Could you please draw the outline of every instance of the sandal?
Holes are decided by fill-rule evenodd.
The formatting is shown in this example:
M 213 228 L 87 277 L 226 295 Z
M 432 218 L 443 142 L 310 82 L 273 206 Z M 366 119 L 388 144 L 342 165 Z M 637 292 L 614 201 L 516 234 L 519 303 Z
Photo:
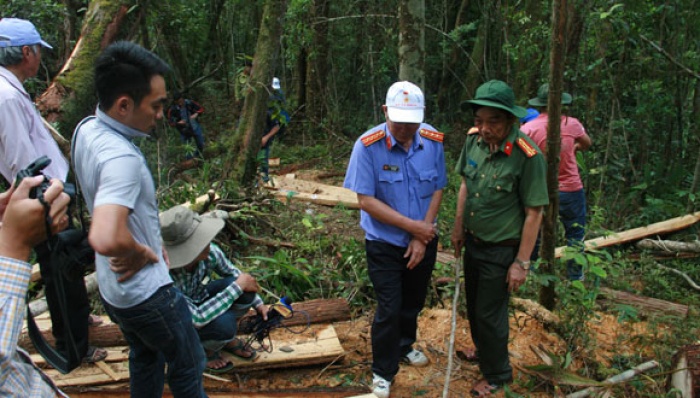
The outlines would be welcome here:
M 234 366 L 232 362 L 228 360 L 223 358 L 220 354 L 220 352 L 216 352 L 207 358 L 207 364 L 205 368 L 205 372 L 212 374 L 219 374 L 228 372 L 234 368 Z M 219 367 L 210 366 L 210 363 L 214 361 L 220 361 L 218 360 L 224 361 L 224 365 Z
M 257 356 L 257 352 L 248 345 L 236 337 L 235 339 L 230 342 L 222 348 L 222 350 L 241 359 L 245 360 L 250 361 L 254 360 Z
M 459 358 L 468 362 L 478 362 L 479 358 L 477 349 L 464 348 L 466 349 L 458 350 L 457 353 L 458 358 Z
M 93 314 L 89 314 L 88 319 L 88 326 L 93 327 L 99 326 L 100 325 L 104 323 L 104 320 L 100 316 Z
M 97 347 L 93 346 L 89 346 L 86 355 L 82 361 L 85 363 L 95 363 L 104 360 L 108 355 L 108 351 L 102 348 Z
M 501 384 L 492 384 L 485 379 L 482 379 L 475 383 L 470 392 L 472 396 L 477 397 L 488 397 L 492 395 L 502 388 L 504 386 Z

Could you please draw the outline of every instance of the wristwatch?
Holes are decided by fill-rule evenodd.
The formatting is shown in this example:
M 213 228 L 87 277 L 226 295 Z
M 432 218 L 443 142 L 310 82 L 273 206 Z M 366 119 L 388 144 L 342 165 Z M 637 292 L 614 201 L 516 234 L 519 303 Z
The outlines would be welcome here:
M 516 257 L 514 261 L 516 263 L 524 270 L 529 272 L 531 263 L 529 260 L 525 261 L 523 261 Z

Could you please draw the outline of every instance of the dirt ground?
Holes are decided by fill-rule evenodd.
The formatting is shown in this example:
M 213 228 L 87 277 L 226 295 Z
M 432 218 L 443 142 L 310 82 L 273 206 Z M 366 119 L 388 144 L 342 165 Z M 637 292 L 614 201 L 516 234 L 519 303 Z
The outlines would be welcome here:
M 278 391 L 306 389 L 324 389 L 329 390 L 347 388 L 355 392 L 348 392 L 348 397 L 371 391 L 368 386 L 371 382 L 371 352 L 370 335 L 371 319 L 369 315 L 353 320 L 334 324 L 339 339 L 346 353 L 345 357 L 328 366 L 323 366 L 265 371 L 229 376 L 241 391 Z M 416 346 L 424 351 L 430 360 L 430 365 L 425 367 L 402 366 L 392 386 L 392 398 L 417 397 L 442 397 L 447 369 L 452 315 L 450 309 L 430 308 L 424 310 L 419 319 L 419 336 Z M 564 343 L 555 334 L 545 330 L 539 322 L 525 313 L 514 310 L 511 317 L 511 342 L 509 347 L 515 380 L 510 389 L 521 396 L 534 397 L 551 397 L 555 394 L 550 384 L 522 372 L 524 366 L 543 364 L 529 347 L 538 346 L 559 354 L 564 353 Z M 604 363 L 615 354 L 632 353 L 636 347 L 619 345 L 620 336 L 625 336 L 625 340 L 634 338 L 635 330 L 642 332 L 644 327 L 621 328 L 614 317 L 604 314 L 591 325 L 599 334 L 597 352 Z M 468 397 L 473 383 L 480 378 L 478 365 L 454 357 L 448 397 Z M 455 338 L 455 350 L 471 347 L 468 323 L 464 318 L 458 317 Z M 208 381 L 214 391 L 218 382 Z M 505 392 L 501 391 L 493 397 L 505 397 Z

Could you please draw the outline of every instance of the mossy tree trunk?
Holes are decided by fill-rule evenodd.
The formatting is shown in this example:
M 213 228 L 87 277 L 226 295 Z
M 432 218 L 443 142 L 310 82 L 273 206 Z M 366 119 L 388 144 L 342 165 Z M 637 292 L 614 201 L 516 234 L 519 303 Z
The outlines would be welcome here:
M 224 176 L 230 178 L 239 173 L 242 186 L 247 187 L 252 185 L 256 178 L 258 165 L 257 155 L 261 147 L 261 139 L 264 133 L 266 113 L 271 83 L 280 46 L 279 38 L 282 31 L 282 19 L 286 12 L 287 0 L 266 0 L 255 51 L 254 66 L 251 77 L 252 92 L 246 96 L 239 125 L 230 145 L 231 150 L 224 168 Z
M 399 80 L 411 81 L 425 92 L 425 0 L 401 0 L 399 3 L 399 41 L 398 45 L 399 61 Z
M 37 106 L 46 119 L 51 122 L 58 121 L 63 134 L 70 134 L 80 119 L 94 112 L 96 100 L 93 87 L 93 71 L 94 61 L 103 49 L 117 38 L 127 17 L 128 11 L 136 2 L 132 0 L 125 0 L 118 2 L 107 0 L 96 0 L 89 2 L 87 13 L 82 23 L 81 35 L 66 63 L 47 90 L 43 93 L 37 101 Z
M 561 101 L 564 66 L 565 42 L 567 19 L 567 0 L 554 0 L 552 8 L 552 27 L 549 82 L 550 88 L 547 107 L 549 121 L 547 129 L 547 180 L 549 199 L 550 203 L 546 210 L 543 222 L 542 247 L 541 252 L 542 263 L 541 268 L 543 274 L 554 274 L 556 240 L 557 236 L 556 231 L 558 219 L 558 188 L 559 158 L 561 145 L 560 130 Z M 554 309 L 556 298 L 554 282 L 541 287 L 539 294 L 539 302 L 546 308 L 550 310 Z

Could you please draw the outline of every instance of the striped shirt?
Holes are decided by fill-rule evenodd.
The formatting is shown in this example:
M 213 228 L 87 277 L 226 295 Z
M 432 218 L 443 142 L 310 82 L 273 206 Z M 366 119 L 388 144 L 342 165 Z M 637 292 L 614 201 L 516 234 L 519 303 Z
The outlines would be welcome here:
M 238 284 L 234 282 L 214 296 L 210 296 L 205 287 L 207 283 L 211 281 L 213 272 L 222 277 L 233 276 L 236 280 L 242 273 L 225 255 L 221 249 L 214 243 L 210 243 L 210 252 L 207 259 L 199 262 L 193 271 L 189 272 L 184 268 L 175 269 L 170 271 L 175 286 L 181 290 L 187 300 L 192 316 L 193 323 L 196 328 L 200 328 L 206 325 L 228 310 L 243 293 L 243 291 Z M 251 305 L 253 309 L 264 302 L 258 295 Z
M 66 397 L 44 373 L 32 362 L 27 353 L 18 347 L 18 340 L 21 333 L 26 311 L 26 298 L 31 270 L 31 265 L 25 262 L 5 257 L 0 257 L 0 397 Z

